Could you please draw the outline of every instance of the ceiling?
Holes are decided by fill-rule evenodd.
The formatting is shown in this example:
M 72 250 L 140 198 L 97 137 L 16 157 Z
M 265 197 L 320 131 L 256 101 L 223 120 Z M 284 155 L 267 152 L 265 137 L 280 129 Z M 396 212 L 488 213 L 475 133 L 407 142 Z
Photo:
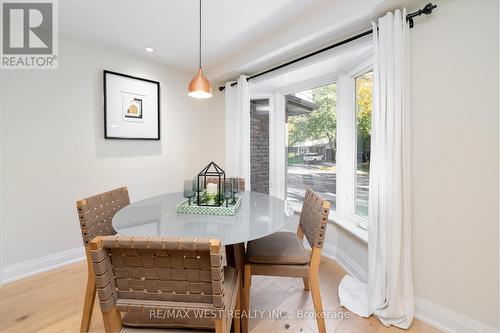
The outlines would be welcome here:
M 149 46 L 155 49 L 154 54 L 147 54 L 148 57 L 189 71 L 198 67 L 198 29 L 199 25 L 198 0 L 65 0 L 59 2 L 60 32 L 65 35 L 119 49 L 142 56 L 146 55 L 144 47 Z M 203 0 L 202 5 L 203 62 L 208 67 L 216 63 L 221 56 L 229 54 L 242 48 L 254 38 L 267 33 L 283 25 L 288 24 L 305 11 L 321 2 L 317 0 L 254 0 L 250 1 L 236 0 Z
M 203 0 L 203 67 L 210 80 L 223 80 L 242 72 L 252 72 L 327 42 L 351 30 L 369 26 L 370 19 L 401 3 L 409 4 L 423 1 L 378 0 Z M 90 42 L 185 70 L 195 71 L 198 61 L 198 0 L 65 0 L 59 2 L 59 29 L 61 34 Z M 154 47 L 155 53 L 146 53 L 144 47 Z

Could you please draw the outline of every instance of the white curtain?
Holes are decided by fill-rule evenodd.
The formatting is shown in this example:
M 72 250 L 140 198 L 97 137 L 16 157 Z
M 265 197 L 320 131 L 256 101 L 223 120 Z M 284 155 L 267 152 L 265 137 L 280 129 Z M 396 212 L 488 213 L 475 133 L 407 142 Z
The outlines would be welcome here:
M 410 104 L 409 27 L 405 19 L 407 10 L 391 12 L 378 20 L 378 26 L 373 23 L 374 68 L 374 105 L 372 115 L 372 129 L 369 204 L 369 277 L 367 285 L 347 275 L 339 284 L 339 296 L 341 305 L 364 317 L 374 314 L 386 326 L 392 325 L 402 328 L 407 328 L 411 325 L 414 314 L 414 301 L 411 266 L 410 147 Z
M 246 185 L 245 188 L 248 192 L 251 188 L 250 177 L 250 105 L 249 86 L 247 81 L 247 77 L 242 75 L 238 80 L 235 86 L 231 86 L 232 81 L 225 84 L 225 170 L 228 176 L 232 177 L 236 176 L 245 178 Z

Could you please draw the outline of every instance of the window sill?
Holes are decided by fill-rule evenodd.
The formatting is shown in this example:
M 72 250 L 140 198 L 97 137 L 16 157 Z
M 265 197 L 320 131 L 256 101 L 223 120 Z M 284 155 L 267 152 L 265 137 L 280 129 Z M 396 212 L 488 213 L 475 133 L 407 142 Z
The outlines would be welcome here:
M 363 242 L 368 244 L 368 230 L 364 229 L 359 226 L 360 219 L 353 217 L 349 218 L 337 216 L 334 212 L 330 212 L 329 217 L 329 221 L 336 225 L 345 230 Z
M 363 242 L 368 244 L 368 231 L 360 227 L 359 223 L 361 219 L 354 217 L 349 218 L 343 217 L 338 216 L 334 211 L 330 211 L 328 219 L 330 223 L 335 224 Z M 296 203 L 290 203 L 295 213 L 300 214 L 302 208 L 302 204 Z

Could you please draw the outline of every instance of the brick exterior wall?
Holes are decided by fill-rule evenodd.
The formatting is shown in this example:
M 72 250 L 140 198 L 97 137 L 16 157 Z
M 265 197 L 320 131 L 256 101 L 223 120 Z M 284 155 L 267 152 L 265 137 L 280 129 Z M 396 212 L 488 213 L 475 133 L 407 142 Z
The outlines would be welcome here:
M 250 113 L 251 117 L 250 119 L 251 133 L 251 191 L 269 194 L 269 112 L 256 111 L 253 106 Z

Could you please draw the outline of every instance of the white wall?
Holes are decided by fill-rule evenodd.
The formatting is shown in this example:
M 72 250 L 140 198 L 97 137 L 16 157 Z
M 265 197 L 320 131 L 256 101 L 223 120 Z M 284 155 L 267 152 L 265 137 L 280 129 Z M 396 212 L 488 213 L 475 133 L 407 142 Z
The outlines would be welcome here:
M 494 327 L 499 328 L 499 250 L 498 207 L 499 203 L 498 186 L 499 182 L 498 93 L 498 41 L 498 1 L 492 0 L 470 1 L 438 1 L 438 8 L 431 16 L 416 20 L 416 28 L 412 32 L 413 164 L 413 265 L 415 292 L 417 296 Z
M 82 246 L 75 204 L 75 200 L 124 185 L 128 186 L 132 201 L 162 193 L 181 190 L 183 179 L 191 178 L 210 160 L 221 162 L 224 157 L 224 147 L 216 148 L 224 141 L 223 111 L 217 101 L 192 99 L 187 96 L 187 85 L 193 73 L 184 72 L 66 38 L 60 38 L 59 70 L 3 71 L 1 110 L 2 114 L 1 133 L 4 143 L 4 195 L 5 211 L 2 229 L 5 233 L 5 242 L 0 243 L 6 255 L 4 264 L 8 266 L 39 257 Z M 102 69 L 106 69 L 160 81 L 161 85 L 161 141 L 103 140 Z

